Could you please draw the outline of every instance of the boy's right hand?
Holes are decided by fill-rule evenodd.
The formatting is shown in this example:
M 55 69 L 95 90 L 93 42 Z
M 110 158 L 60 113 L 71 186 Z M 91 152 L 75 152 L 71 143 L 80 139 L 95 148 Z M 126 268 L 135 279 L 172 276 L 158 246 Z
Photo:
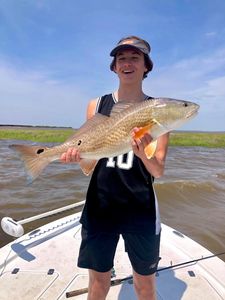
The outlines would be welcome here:
M 79 151 L 75 148 L 68 148 L 68 150 L 61 155 L 60 159 L 63 163 L 80 162 L 81 158 L 80 157 Z

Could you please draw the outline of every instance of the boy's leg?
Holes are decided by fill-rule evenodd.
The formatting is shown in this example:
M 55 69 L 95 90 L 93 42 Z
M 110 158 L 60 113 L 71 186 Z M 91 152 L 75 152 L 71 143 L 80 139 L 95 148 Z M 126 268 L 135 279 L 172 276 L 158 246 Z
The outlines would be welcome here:
M 119 234 L 104 233 L 102 232 L 91 233 L 86 230 L 82 227 L 82 240 L 78 260 L 78 267 L 85 268 L 89 269 L 89 275 L 88 300 L 96 300 L 105 299 L 110 287 L 111 270 L 113 266 L 113 262 L 115 254 L 116 248 L 119 238 Z
M 108 293 L 110 287 L 111 271 L 111 270 L 107 272 L 98 272 L 93 270 L 89 270 L 89 277 L 88 296 L 87 300 L 105 300 L 106 297 Z
M 125 247 L 127 252 L 133 268 L 134 284 L 135 289 L 139 300 L 156 300 L 155 279 L 155 273 L 157 270 L 159 259 L 160 235 L 139 234 L 127 233 L 123 235 L 125 243 Z
M 133 277 L 134 287 L 138 297 L 138 300 L 156 300 L 156 295 L 155 278 L 155 274 L 149 275 L 141 275 L 137 273 L 133 270 Z

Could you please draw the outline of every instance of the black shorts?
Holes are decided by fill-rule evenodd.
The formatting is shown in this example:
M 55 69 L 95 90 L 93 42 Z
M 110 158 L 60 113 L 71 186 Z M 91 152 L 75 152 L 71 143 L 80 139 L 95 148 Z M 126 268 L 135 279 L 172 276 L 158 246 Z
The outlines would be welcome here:
M 78 260 L 78 267 L 90 269 L 100 272 L 106 272 L 111 270 L 113 266 L 113 262 L 115 254 L 117 244 L 119 240 L 119 234 L 115 233 L 106 233 L 102 232 L 94 233 L 90 233 L 82 227 L 82 240 Z M 155 273 L 157 269 L 159 258 L 160 235 L 155 235 L 131 233 L 122 233 L 125 245 L 125 250 L 128 254 L 131 264 L 135 272 L 141 275 L 150 275 Z

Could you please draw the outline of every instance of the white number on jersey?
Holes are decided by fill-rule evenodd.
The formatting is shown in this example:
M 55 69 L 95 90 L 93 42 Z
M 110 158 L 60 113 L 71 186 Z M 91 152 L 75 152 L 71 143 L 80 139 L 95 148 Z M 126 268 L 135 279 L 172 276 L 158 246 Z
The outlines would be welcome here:
M 116 164 L 119 169 L 129 170 L 133 165 L 133 160 L 134 154 L 132 150 L 127 153 L 126 161 L 124 161 L 125 155 L 121 155 L 117 156 L 117 158 L 115 162 L 115 157 L 110 157 L 107 162 L 106 166 L 109 167 L 114 168 Z

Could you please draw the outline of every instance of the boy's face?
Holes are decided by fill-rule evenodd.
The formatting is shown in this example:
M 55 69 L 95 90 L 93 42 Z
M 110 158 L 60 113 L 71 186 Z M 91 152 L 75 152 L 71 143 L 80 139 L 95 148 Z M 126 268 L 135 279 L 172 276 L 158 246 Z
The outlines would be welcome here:
M 118 75 L 121 81 L 131 82 L 144 79 L 143 78 L 143 74 L 147 71 L 147 69 L 145 65 L 144 54 L 140 51 L 132 49 L 128 49 L 130 50 L 123 50 L 119 51 L 116 55 L 116 60 L 114 68 L 114 70 Z

